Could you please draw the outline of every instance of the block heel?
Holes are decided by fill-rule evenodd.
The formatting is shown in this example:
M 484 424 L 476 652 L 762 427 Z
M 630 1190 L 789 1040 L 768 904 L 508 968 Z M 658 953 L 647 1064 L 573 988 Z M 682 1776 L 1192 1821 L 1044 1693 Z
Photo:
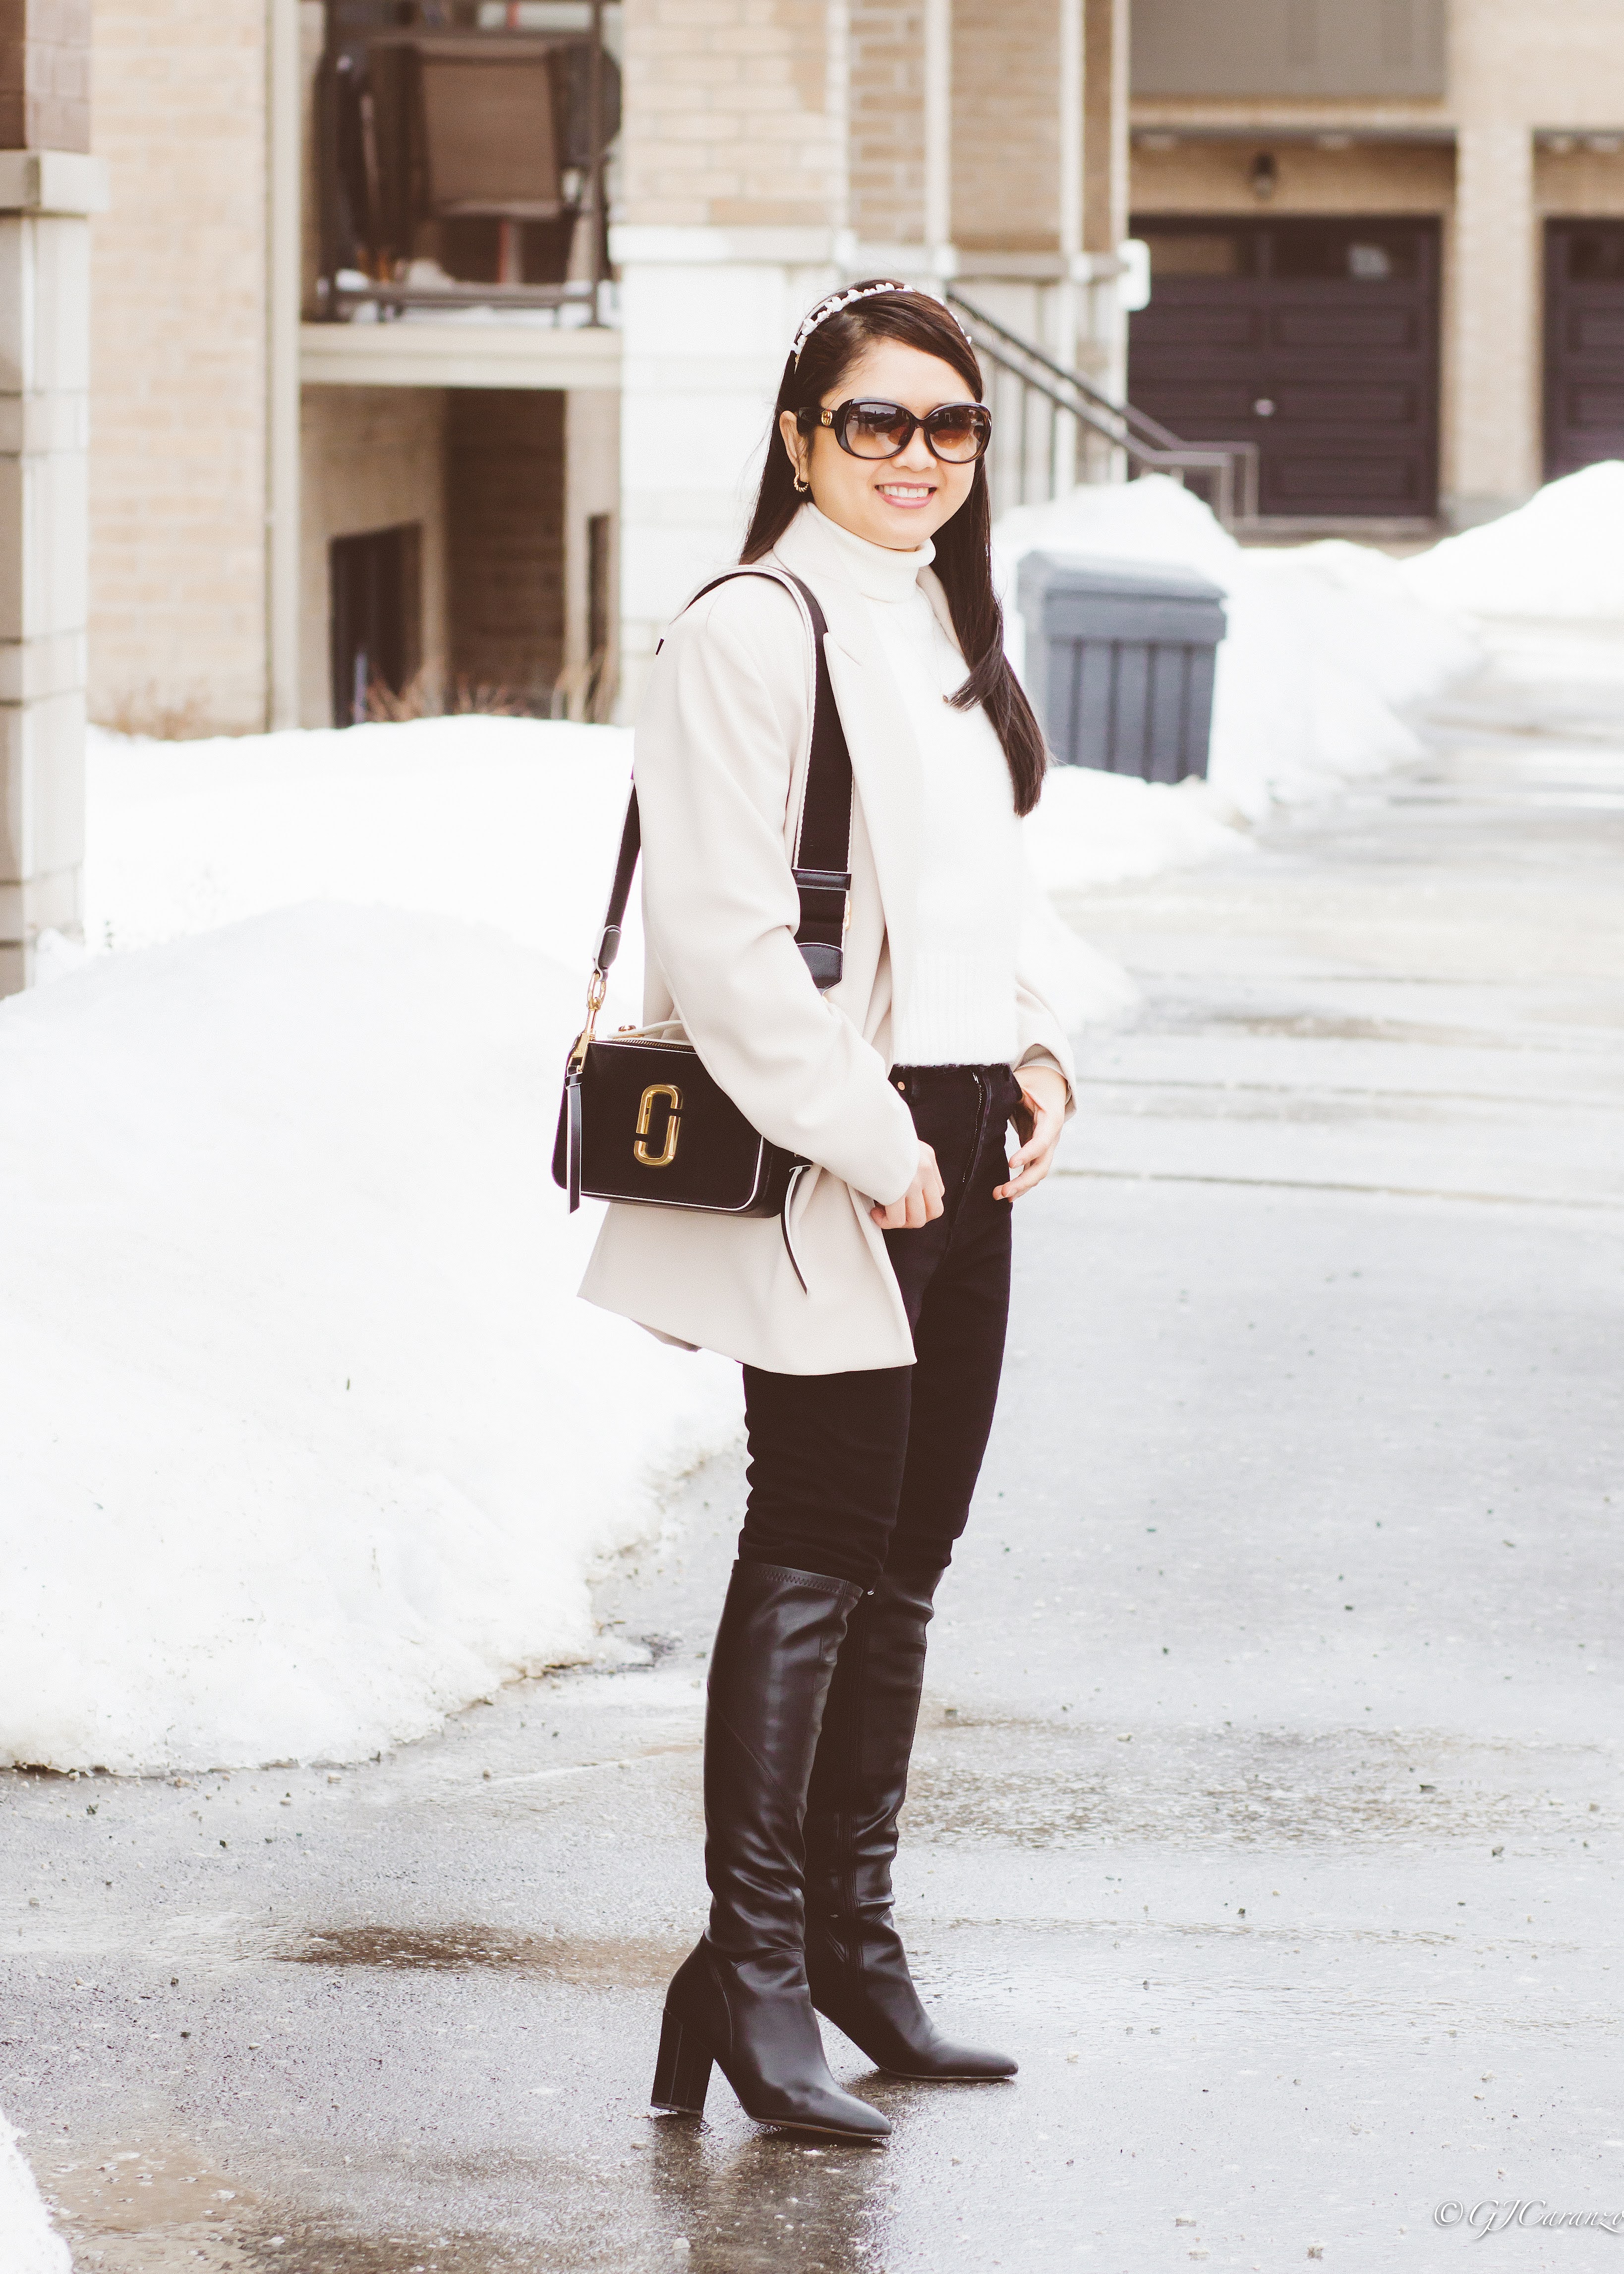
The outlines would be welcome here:
M 712 2056 L 705 2050 L 695 2030 L 666 2007 L 664 2014 L 650 2105 L 655 2110 L 698 2117 L 703 2114 L 712 2067 Z

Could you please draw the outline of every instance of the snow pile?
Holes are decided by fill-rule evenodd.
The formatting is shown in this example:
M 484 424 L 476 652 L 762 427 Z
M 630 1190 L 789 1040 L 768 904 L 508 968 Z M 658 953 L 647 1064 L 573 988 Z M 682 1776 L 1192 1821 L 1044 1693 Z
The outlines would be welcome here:
M 1405 564 L 1402 573 L 1410 590 L 1430 605 L 1487 616 L 1590 621 L 1624 619 L 1624 462 L 1611 459 L 1549 484 L 1517 511 L 1447 539 Z
M 1147 877 L 1168 869 L 1194 866 L 1221 856 L 1252 853 L 1252 843 L 1221 817 L 1207 785 L 1194 779 L 1176 787 L 1070 765 L 1053 769 L 1045 783 L 1041 804 L 1028 824 L 1028 861 L 1040 883 L 1051 892 L 1078 891 L 1099 884 Z
M 66 2242 L 52 2232 L 34 2176 L 17 2143 L 17 2134 L 0 2113 L 0 2265 L 6 2274 L 70 2274 L 71 2256 Z
M 569 966 L 582 991 L 603 911 L 631 767 L 631 734 L 621 730 L 472 716 L 166 744 L 90 732 L 86 936 L 94 948 L 127 949 L 176 938 L 307 899 L 390 905 L 486 922 Z M 629 938 L 618 977 L 621 1001 L 635 1003 L 641 945 Z
M 0 1502 L 0 1761 L 127 1769 L 359 1757 L 432 1729 L 443 1715 L 518 1673 L 592 1651 L 586 1568 L 652 1531 L 661 1483 L 737 1433 L 737 1369 L 675 1352 L 574 1298 L 597 1212 L 568 1217 L 548 1167 L 561 1062 L 576 1026 L 625 798 L 630 737 L 611 730 L 465 718 L 178 746 L 92 738 L 89 958 L 60 948 L 51 984 L 0 1005 L 0 1363 L 8 1388 L 7 1492 Z M 1132 989 L 1041 903 L 1034 915 L 1048 978 L 1071 1020 L 1121 1009 Z M 635 931 L 623 949 L 605 1023 L 636 1014 L 641 954 Z
M 737 1372 L 718 1359 L 686 1357 L 573 1299 L 593 1228 L 588 1210 L 571 1221 L 547 1173 L 559 1069 L 580 1009 L 575 978 L 499 933 L 442 916 L 320 903 L 284 909 L 138 955 L 103 958 L 0 1011 L 0 1369 L 8 1383 L 7 1488 L 0 1532 L 7 1597 L 0 1675 L 0 1759 L 117 1769 L 359 1757 L 432 1729 L 441 1716 L 523 1670 L 588 1655 L 593 1640 L 583 1567 L 651 1529 L 656 1483 L 729 1441 L 738 1423 Z
M 737 1374 L 719 1359 L 689 1358 L 574 1299 L 596 1212 L 569 1219 L 548 1174 L 553 1112 L 625 794 L 625 739 L 597 731 L 470 719 L 178 747 L 93 741 L 88 894 L 95 944 L 147 952 L 99 957 L 0 1013 L 0 1359 L 12 1389 L 0 1556 L 9 1577 L 0 1674 L 0 1758 L 117 1767 L 358 1756 L 415 1735 L 523 1668 L 582 1656 L 592 1647 L 584 1566 L 651 1529 L 659 1481 L 735 1434 Z
M 994 531 L 995 559 L 1019 668 L 1025 630 L 1012 602 L 1018 562 L 1030 550 L 1181 566 L 1209 577 L 1225 592 L 1229 634 L 1218 651 L 1209 777 L 1211 788 L 1250 817 L 1260 817 L 1272 800 L 1294 802 L 1322 794 L 1338 784 L 1420 755 L 1421 746 L 1405 713 L 1478 667 L 1482 656 L 1474 638 L 1452 617 L 1418 600 L 1401 566 L 1370 548 L 1334 541 L 1279 551 L 1244 550 L 1195 495 L 1165 476 L 1150 476 L 1120 486 L 1080 487 L 1052 504 L 1019 508 L 1001 517 Z
M 131 741 L 92 730 L 86 935 L 94 948 L 147 946 L 309 898 L 393 905 L 488 922 L 568 967 L 583 987 L 607 892 L 632 761 L 629 730 L 465 717 L 174 744 Z M 1144 786 L 1104 781 L 1082 851 L 1075 788 L 1051 782 L 1031 825 L 1034 868 L 1051 888 L 1142 874 L 1157 832 L 1121 791 Z M 1120 970 L 1041 908 L 1035 918 L 1045 982 L 1074 1028 L 1115 1014 L 1134 992 Z M 640 1016 L 642 943 L 635 892 L 605 1013 L 608 1024 Z M 1183 800 L 1163 833 L 1173 862 L 1197 826 Z M 1215 825 L 1207 834 L 1225 846 L 1238 840 Z M 1051 816 L 1064 805 L 1070 817 L 1057 833 Z

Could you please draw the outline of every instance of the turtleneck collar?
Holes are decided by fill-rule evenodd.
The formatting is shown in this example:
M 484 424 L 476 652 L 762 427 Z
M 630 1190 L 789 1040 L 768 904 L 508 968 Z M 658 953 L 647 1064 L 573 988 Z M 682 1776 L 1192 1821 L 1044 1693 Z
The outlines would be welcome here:
M 817 541 L 832 568 L 850 581 L 867 599 L 893 603 L 906 599 L 916 589 L 919 572 L 932 562 L 936 548 L 928 538 L 916 550 L 900 551 L 876 546 L 823 516 L 809 501 L 801 508 L 798 521 Z

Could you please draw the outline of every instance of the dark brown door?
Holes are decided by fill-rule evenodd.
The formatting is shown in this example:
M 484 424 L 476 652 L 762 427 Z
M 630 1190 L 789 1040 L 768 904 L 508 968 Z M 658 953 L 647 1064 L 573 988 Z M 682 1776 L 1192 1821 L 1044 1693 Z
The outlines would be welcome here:
M 421 523 L 410 523 L 335 539 L 330 544 L 330 635 L 334 724 L 342 727 L 398 715 L 397 703 L 409 697 L 421 659 Z
M 1129 399 L 1187 440 L 1255 440 L 1260 448 L 1260 512 L 1274 517 L 1432 517 L 1437 507 L 1439 231 L 1432 221 L 1343 219 L 1257 222 L 1154 218 L 1134 224 L 1151 248 L 1152 301 L 1130 320 Z
M 1624 457 L 1624 222 L 1552 221 L 1546 226 L 1545 342 L 1545 478 L 1555 478 L 1605 458 Z

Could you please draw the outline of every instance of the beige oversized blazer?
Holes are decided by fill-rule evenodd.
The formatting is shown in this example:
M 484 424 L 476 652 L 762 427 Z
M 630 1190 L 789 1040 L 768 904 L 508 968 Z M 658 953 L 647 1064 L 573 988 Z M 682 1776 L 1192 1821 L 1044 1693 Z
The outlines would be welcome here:
M 891 1009 L 906 998 L 915 927 L 915 863 L 923 825 L 921 760 L 900 697 L 837 546 L 804 510 L 770 557 L 814 589 L 828 619 L 826 657 L 855 775 L 850 919 L 841 983 L 820 995 L 794 945 L 801 909 L 791 867 L 809 740 L 814 670 L 804 616 L 783 588 L 764 578 L 735 578 L 692 605 L 666 633 L 635 733 L 635 771 L 642 819 L 646 1024 L 676 1019 L 715 1079 L 763 1135 L 816 1163 L 794 1194 L 790 1230 L 808 1285 L 800 1285 L 777 1222 L 628 1204 L 609 1206 L 580 1294 L 668 1338 L 776 1372 L 811 1374 L 907 1366 L 915 1359 L 905 1309 L 870 1204 L 899 1199 L 915 1173 L 918 1141 L 907 1107 L 889 1080 Z M 1018 1064 L 1044 1057 L 1073 1076 L 1066 1036 L 1037 987 L 1023 975 L 1018 984 Z M 944 595 L 928 568 L 921 580 L 951 631 Z

